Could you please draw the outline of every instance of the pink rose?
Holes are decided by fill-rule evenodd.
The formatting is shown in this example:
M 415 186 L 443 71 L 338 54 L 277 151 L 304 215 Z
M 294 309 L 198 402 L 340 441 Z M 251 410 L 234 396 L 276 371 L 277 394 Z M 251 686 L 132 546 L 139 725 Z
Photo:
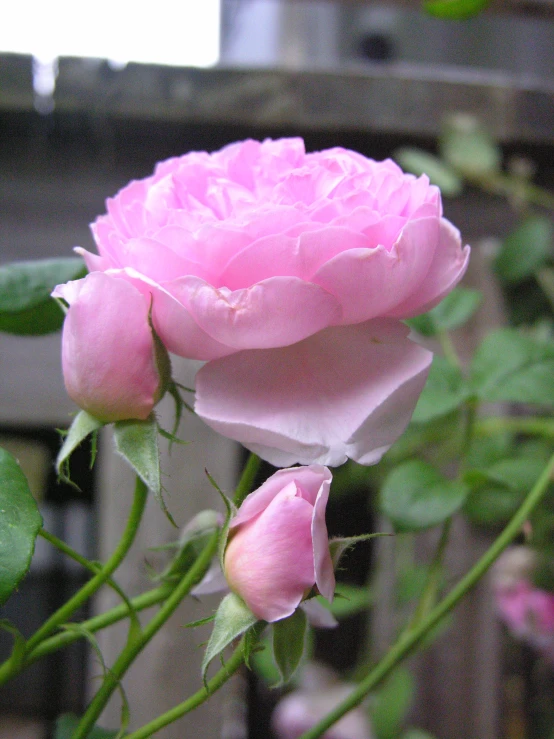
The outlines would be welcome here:
M 97 219 L 92 228 L 100 255 L 82 253 L 90 270 L 117 276 L 133 285 L 151 306 L 154 329 L 170 352 L 208 362 L 197 375 L 196 412 L 214 429 L 242 443 L 276 465 L 317 462 L 336 465 L 351 457 L 365 464 L 376 462 L 407 425 L 431 362 L 430 353 L 409 341 L 401 320 L 432 308 L 453 288 L 465 271 L 470 249 L 462 249 L 459 233 L 442 215 L 440 192 L 423 177 L 406 176 L 393 161 L 376 162 L 340 147 L 306 155 L 301 139 L 238 142 L 212 154 L 195 152 L 159 163 L 152 177 L 132 182 L 107 203 L 108 214 Z
M 146 419 L 163 393 L 163 381 L 158 370 L 153 335 L 148 320 L 148 306 L 142 294 L 127 281 L 101 272 L 93 272 L 84 279 L 58 286 L 53 294 L 66 300 L 71 305 L 64 324 L 62 348 L 62 364 L 67 392 L 77 405 L 102 421 L 109 422 L 130 419 Z
M 536 565 L 535 553 L 526 547 L 518 546 L 506 550 L 497 561 L 493 570 L 493 581 L 496 604 L 499 615 L 513 635 L 537 649 L 552 662 L 554 662 L 554 594 L 534 586 L 530 578 Z
M 335 678 L 327 667 L 310 662 L 302 671 L 300 688 L 290 693 L 280 700 L 272 714 L 271 725 L 278 739 L 297 739 L 307 731 L 312 728 L 332 710 L 345 700 L 354 689 L 355 685 L 342 682 Z M 359 705 L 344 716 L 323 734 L 324 739 L 372 739 L 373 736 L 367 714 L 367 709 Z
M 231 523 L 230 533 L 224 556 L 224 571 L 230 589 L 241 597 L 255 616 L 269 622 L 277 621 L 291 615 L 315 585 L 324 598 L 332 600 L 335 582 L 325 521 L 325 512 L 332 475 L 326 467 L 315 465 L 280 470 L 269 478 L 259 489 L 247 496 Z

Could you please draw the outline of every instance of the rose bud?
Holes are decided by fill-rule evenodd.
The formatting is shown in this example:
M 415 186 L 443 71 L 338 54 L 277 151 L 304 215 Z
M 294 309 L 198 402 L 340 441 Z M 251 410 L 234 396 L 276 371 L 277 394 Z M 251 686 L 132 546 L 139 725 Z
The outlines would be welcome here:
M 270 623 L 290 616 L 314 587 L 328 600 L 332 600 L 335 584 L 325 519 L 325 512 L 332 476 L 328 468 L 318 465 L 280 470 L 269 478 L 261 487 L 246 498 L 231 523 L 229 537 L 224 557 L 224 570 L 230 589 L 242 598 L 255 616 Z
M 79 407 L 104 422 L 134 419 L 145 420 L 163 394 L 169 369 L 169 359 L 159 340 L 155 339 L 149 320 L 149 305 L 146 298 L 129 282 L 102 272 L 93 272 L 83 279 L 57 286 L 53 293 L 54 297 L 63 298 L 70 306 L 64 325 L 62 343 L 62 362 L 65 385 L 69 395 Z

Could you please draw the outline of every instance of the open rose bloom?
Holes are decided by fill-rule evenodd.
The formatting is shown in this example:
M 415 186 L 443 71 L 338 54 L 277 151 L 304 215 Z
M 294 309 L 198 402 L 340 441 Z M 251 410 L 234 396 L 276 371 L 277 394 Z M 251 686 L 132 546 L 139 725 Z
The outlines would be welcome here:
M 114 329 L 121 320 L 122 297 L 117 283 L 124 280 L 150 309 L 154 330 L 170 353 L 207 361 L 196 377 L 196 411 L 211 427 L 243 444 L 277 466 L 316 462 L 338 466 L 348 457 L 372 465 L 405 429 L 426 378 L 432 355 L 408 339 L 408 329 L 399 321 L 431 309 L 453 288 L 465 271 L 470 249 L 462 249 L 459 233 L 442 215 L 440 192 L 423 177 L 406 176 L 392 161 L 376 162 L 340 147 L 306 155 L 302 139 L 239 142 L 214 153 L 196 152 L 160 163 L 151 177 L 131 183 L 107 203 L 108 212 L 92 225 L 99 255 L 82 252 L 91 273 L 103 272 L 115 287 L 105 298 Z M 79 374 L 79 358 L 64 360 L 64 374 Z M 65 328 L 64 345 L 84 328 L 74 322 Z M 71 302 L 75 287 L 60 286 L 55 293 Z M 90 350 L 103 355 L 102 342 Z

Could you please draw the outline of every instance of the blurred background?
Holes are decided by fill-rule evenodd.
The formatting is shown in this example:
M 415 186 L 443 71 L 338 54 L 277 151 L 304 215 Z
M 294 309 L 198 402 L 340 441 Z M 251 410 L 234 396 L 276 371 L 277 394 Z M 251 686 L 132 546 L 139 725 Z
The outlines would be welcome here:
M 382 160 L 408 145 L 436 154 L 447 121 L 486 131 L 506 163 L 530 167 L 536 185 L 554 190 L 554 0 L 503 0 L 472 19 L 451 21 L 429 16 L 415 2 L 355 0 L 226 0 L 134 2 L 97 0 L 94 4 L 33 0 L 4 7 L 0 34 L 0 262 L 69 255 L 75 244 L 93 249 L 88 224 L 105 210 L 104 201 L 130 180 L 149 175 L 157 161 L 193 150 L 214 150 L 236 139 L 303 135 L 308 151 L 340 145 Z M 103 446 L 93 475 L 85 448 L 75 467 L 83 494 L 56 485 L 52 468 L 59 442 L 53 428 L 67 427 L 74 410 L 61 382 L 59 335 L 28 338 L 0 334 L 1 444 L 15 451 L 35 486 L 47 527 L 88 556 L 101 557 L 112 549 L 128 505 L 129 475 Z M 486 583 L 458 610 L 456 636 L 450 629 L 411 667 L 416 680 L 409 708 L 411 719 L 440 739 L 514 739 L 531 735 L 535 697 L 551 703 L 552 675 L 547 669 L 540 695 L 536 691 L 536 664 L 525 648 L 509 651 Z M 82 712 L 97 666 L 82 646 L 52 657 L 0 692 L 0 738 L 48 739 L 60 711 Z M 445 194 L 445 212 L 475 249 L 468 281 L 486 293 L 477 318 L 458 340 L 461 353 L 473 346 L 489 326 L 508 320 L 504 297 L 489 268 L 496 244 L 516 227 L 519 214 L 507 198 L 472 181 Z M 181 625 L 205 613 L 205 603 L 180 613 L 125 684 L 135 727 L 178 702 L 198 686 L 201 636 L 184 633 Z M 230 490 L 242 463 L 241 450 L 188 418 L 180 435 L 193 441 L 184 454 L 165 459 L 172 514 L 181 525 L 198 509 L 219 505 L 201 471 L 206 465 L 222 486 Z M 352 667 L 358 645 L 371 636 L 377 655 L 395 632 L 394 574 L 387 543 L 377 547 L 361 546 L 349 564 L 352 583 L 367 581 L 376 562 L 380 562 L 379 596 L 370 619 L 356 614 L 342 623 L 338 635 L 318 637 L 315 656 L 338 670 Z M 241 677 L 226 690 L 222 716 L 208 708 L 159 733 L 160 739 L 270 737 L 268 717 L 278 696 L 252 677 Z M 56 558 L 42 541 L 30 574 L 3 611 L 26 635 L 81 582 L 82 572 Z M 356 534 L 379 526 L 366 481 L 345 474 L 349 505 L 338 502 L 329 510 L 331 533 Z M 132 593 L 145 586 L 144 548 L 176 538 L 162 514 L 153 509 L 134 555 L 120 572 L 120 581 Z M 450 553 L 452 576 L 463 572 L 493 537 L 490 529 L 459 521 Z M 125 634 L 115 628 L 99 641 L 108 664 Z M 120 705 L 115 701 L 104 715 L 103 726 L 118 726 Z M 187 385 L 192 381 L 194 367 L 182 360 L 175 366 Z M 0 647 L 7 654 L 11 636 L 1 634 Z

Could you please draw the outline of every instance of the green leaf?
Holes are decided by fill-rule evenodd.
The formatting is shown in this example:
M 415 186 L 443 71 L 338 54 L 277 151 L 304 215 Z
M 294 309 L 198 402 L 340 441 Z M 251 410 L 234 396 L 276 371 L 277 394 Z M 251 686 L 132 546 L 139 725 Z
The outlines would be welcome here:
M 540 457 L 530 456 L 518 456 L 496 462 L 487 469 L 483 470 L 468 470 L 464 476 L 464 480 L 473 488 L 465 504 L 465 511 L 472 521 L 481 525 L 496 525 L 507 521 L 515 512 L 525 496 L 533 486 L 544 468 L 544 462 Z
M 305 640 L 308 624 L 306 615 L 302 609 L 298 608 L 292 615 L 273 624 L 273 652 L 276 664 L 281 678 L 278 686 L 288 683 L 296 671 L 303 657 L 305 644 Z
M 380 505 L 382 512 L 391 520 L 397 532 L 415 531 L 436 525 L 447 519 L 463 505 L 469 491 L 463 483 L 447 480 L 429 464 L 418 460 L 411 460 L 400 465 L 387 476 L 380 494 Z
M 57 719 L 55 728 L 54 739 L 71 739 L 79 723 L 79 718 L 73 714 L 64 714 Z M 115 739 L 119 731 L 103 729 L 99 727 L 94 727 L 87 737 L 87 739 Z
M 471 371 L 471 385 L 480 398 L 488 402 L 507 401 L 547 405 L 554 405 L 554 341 L 544 342 L 522 334 L 514 329 L 507 328 L 493 332 L 486 337 L 474 356 Z
M 445 359 L 439 355 L 435 355 L 426 384 L 417 404 L 412 417 L 413 423 L 424 423 L 448 414 L 460 406 L 470 395 L 470 390 L 459 369 L 453 366 Z
M 172 524 L 176 525 L 163 500 L 157 431 L 157 423 L 153 413 L 144 421 L 137 420 L 119 421 L 114 424 L 114 439 L 117 452 L 129 463 L 136 473 L 153 493 L 161 508 Z
M 442 331 L 450 331 L 466 323 L 480 305 L 482 298 L 480 291 L 462 287 L 457 287 L 433 309 L 427 313 L 407 320 L 406 323 L 424 336 L 433 336 Z
M 440 139 L 440 151 L 442 158 L 460 174 L 471 179 L 495 174 L 500 170 L 501 158 L 501 151 L 489 133 L 481 125 L 477 119 L 469 115 L 460 113 L 453 115 L 446 119 Z
M 453 20 L 463 20 L 477 15 L 481 12 L 490 4 L 491 0 L 424 0 L 423 7 L 427 13 L 436 17 Z
M 425 151 L 415 147 L 404 147 L 394 152 L 394 158 L 405 171 L 410 172 L 417 176 L 427 175 L 431 183 L 439 187 L 443 195 L 452 197 L 460 194 L 463 186 L 462 182 L 454 170 L 437 157 Z
M 552 221 L 545 216 L 533 215 L 524 220 L 504 241 L 494 265 L 497 274 L 507 283 L 516 283 L 534 274 L 547 260 L 551 255 L 554 232 Z
M 27 480 L 16 459 L 5 450 L 0 448 L 0 605 L 5 602 L 17 586 L 28 570 L 34 550 L 35 542 L 42 520 L 36 502 L 31 494 Z
M 415 686 L 412 676 L 405 668 L 399 667 L 389 676 L 381 688 L 374 697 L 374 702 L 370 709 L 371 722 L 373 730 L 377 739 L 396 739 L 413 701 Z
M 202 676 L 205 681 L 206 672 L 211 661 L 219 654 L 236 638 L 240 636 L 255 624 L 258 620 L 240 597 L 233 593 L 229 593 L 221 602 L 216 613 L 213 630 L 207 645 L 202 664 Z
M 448 295 L 433 309 L 429 313 L 436 328 L 443 331 L 449 331 L 459 327 L 466 323 L 476 311 L 482 300 L 482 295 L 480 291 L 473 289 L 462 287 L 457 287 Z
M 0 267 L 0 331 L 24 335 L 39 335 L 58 330 L 63 324 L 64 314 L 59 305 L 50 295 L 56 285 L 85 276 L 87 271 L 81 258 L 64 258 L 11 263 Z
M 92 433 L 102 427 L 104 423 L 98 419 L 92 416 L 82 409 L 75 417 L 65 438 L 56 460 L 56 469 L 61 478 L 67 481 L 69 480 L 68 469 L 68 464 L 70 456 L 77 447 Z

